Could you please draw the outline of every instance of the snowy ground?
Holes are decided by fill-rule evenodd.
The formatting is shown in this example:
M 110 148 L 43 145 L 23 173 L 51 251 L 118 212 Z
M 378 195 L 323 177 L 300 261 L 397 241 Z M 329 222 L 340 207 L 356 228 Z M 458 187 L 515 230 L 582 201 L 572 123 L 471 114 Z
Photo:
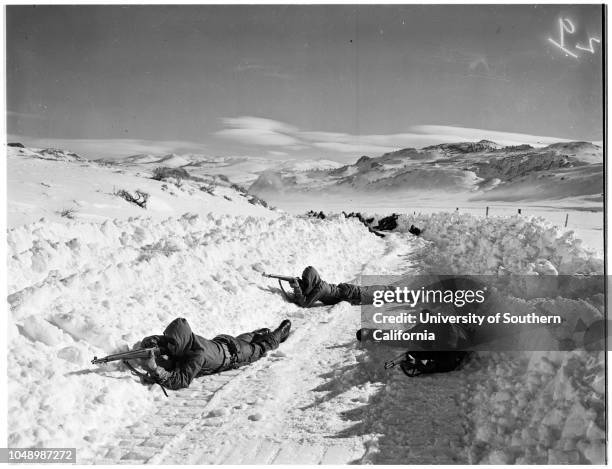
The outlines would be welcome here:
M 8 301 L 9 305 L 9 446 L 77 446 L 80 462 L 191 462 L 195 463 L 294 462 L 419 464 L 424 463 L 602 463 L 605 445 L 603 353 L 570 352 L 478 354 L 459 372 L 410 379 L 397 371 L 385 372 L 381 364 L 398 350 L 367 351 L 356 346 L 353 333 L 359 326 L 359 308 L 347 304 L 303 310 L 284 302 L 275 283 L 260 277 L 261 270 L 296 275 L 307 265 L 315 265 L 329 282 L 353 281 L 361 274 L 393 274 L 436 270 L 440 273 L 531 273 L 546 260 L 560 273 L 603 273 L 603 260 L 572 235 L 531 217 L 482 217 L 466 214 L 415 214 L 402 217 L 397 231 L 383 239 L 373 236 L 355 219 L 312 220 L 298 218 L 251 203 L 232 187 L 215 187 L 211 193 L 161 182 L 78 161 L 41 160 L 38 155 L 27 159 L 9 155 Z M 280 349 L 247 368 L 196 381 L 190 389 L 164 397 L 158 387 L 145 387 L 119 366 L 93 367 L 90 358 L 125 349 L 150 333 L 158 333 L 176 316 L 186 317 L 197 332 L 207 337 L 275 325 L 287 316 L 294 322 L 294 332 Z M 112 185 L 151 192 L 151 207 L 145 210 L 112 196 Z M 79 210 L 73 220 L 56 213 L 78 194 Z M 427 228 L 420 239 L 405 232 L 411 223 Z

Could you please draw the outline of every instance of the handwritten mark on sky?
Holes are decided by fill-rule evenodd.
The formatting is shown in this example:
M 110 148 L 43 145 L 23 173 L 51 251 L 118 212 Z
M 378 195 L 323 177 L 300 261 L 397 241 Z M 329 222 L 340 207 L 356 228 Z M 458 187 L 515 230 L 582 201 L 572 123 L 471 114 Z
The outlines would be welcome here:
M 568 56 L 578 59 L 579 55 L 574 52 L 567 47 L 566 48 L 565 35 L 567 33 L 572 35 L 576 32 L 576 28 L 573 22 L 568 18 L 563 18 L 559 18 L 559 40 L 557 41 L 550 37 L 547 40 L 560 49 Z M 601 43 L 600 39 L 593 37 L 588 37 L 588 47 L 584 46 L 579 43 L 575 43 L 575 49 L 589 52 L 594 55 L 595 53 L 594 43 Z

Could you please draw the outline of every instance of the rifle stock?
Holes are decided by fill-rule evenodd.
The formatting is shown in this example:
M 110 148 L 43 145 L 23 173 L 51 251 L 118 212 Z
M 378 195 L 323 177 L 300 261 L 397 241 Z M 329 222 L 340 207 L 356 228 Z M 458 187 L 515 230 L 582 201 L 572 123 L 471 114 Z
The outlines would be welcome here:
M 154 352 L 156 356 L 160 354 L 160 349 L 156 347 L 137 349 L 129 351 L 116 354 L 112 354 L 105 357 L 99 358 L 95 356 L 91 362 L 93 364 L 104 364 L 113 361 L 144 358 L 148 358 L 150 351 Z

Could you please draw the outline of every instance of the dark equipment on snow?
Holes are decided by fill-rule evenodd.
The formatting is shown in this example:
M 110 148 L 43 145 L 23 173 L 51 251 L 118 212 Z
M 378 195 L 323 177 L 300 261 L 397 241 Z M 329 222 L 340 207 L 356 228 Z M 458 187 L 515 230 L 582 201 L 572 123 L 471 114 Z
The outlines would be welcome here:
M 365 225 L 368 226 L 372 224 L 374 220 L 374 217 L 368 218 L 367 219 L 363 217 L 363 215 L 359 212 L 352 212 L 348 214 L 344 211 L 342 211 L 343 216 L 346 218 L 356 218 Z
M 411 225 L 409 229 L 409 233 L 414 234 L 412 235 L 418 236 L 421 234 L 422 230 L 417 227 L 416 227 L 413 225 Z
M 469 342 L 470 332 L 463 327 L 448 324 L 450 325 L 437 325 L 435 328 L 437 339 L 437 349 L 431 349 L 432 345 L 430 344 L 425 345 L 426 349 L 416 350 L 408 350 L 401 355 L 385 363 L 385 370 L 399 365 L 401 370 L 409 377 L 413 377 L 423 374 L 440 373 L 452 371 L 458 368 L 464 359 L 468 356 L 468 352 L 463 350 Z M 426 326 L 421 323 L 414 326 L 410 331 L 417 332 L 423 330 Z M 422 311 L 430 311 L 426 309 Z
M 308 217 L 320 219 L 325 219 L 327 218 L 325 214 L 322 211 L 316 212 L 312 210 L 311 210 L 306 213 L 307 218 Z
M 464 351 L 418 351 L 414 352 L 410 351 L 384 363 L 385 369 L 389 369 L 399 365 L 401 370 L 409 377 L 414 377 L 418 375 L 453 371 L 458 368 L 461 363 L 468 353 Z
M 352 212 L 348 214 L 344 211 L 341 212 L 345 218 L 357 218 L 360 222 L 366 226 L 369 232 L 379 237 L 385 238 L 385 235 L 377 231 L 370 226 L 374 221 L 374 217 L 368 218 L 364 218 L 360 212 Z
M 398 225 L 397 221 L 399 217 L 399 215 L 395 213 L 391 215 L 383 218 L 379 220 L 378 225 L 374 227 L 375 230 L 384 231 L 391 231 L 395 229 Z
M 103 364 L 114 361 L 133 359 L 138 359 L 149 358 L 150 354 L 150 350 L 154 352 L 156 356 L 161 355 L 159 347 L 152 347 L 146 348 L 136 349 L 126 352 L 115 354 L 100 358 L 94 357 L 91 363 L 95 365 L 96 364 Z

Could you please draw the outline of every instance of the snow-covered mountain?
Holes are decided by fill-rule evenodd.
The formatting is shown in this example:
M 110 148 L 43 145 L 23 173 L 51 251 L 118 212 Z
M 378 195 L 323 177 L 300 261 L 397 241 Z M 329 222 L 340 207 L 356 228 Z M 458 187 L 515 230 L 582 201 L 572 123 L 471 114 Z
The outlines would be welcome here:
M 505 147 L 490 141 L 483 140 L 475 143 L 467 142 L 443 144 L 418 149 L 406 148 L 377 157 L 362 156 L 353 164 L 321 171 L 293 172 L 285 170 L 263 172 L 250 187 L 250 191 L 263 196 L 274 197 L 277 193 L 288 194 L 326 193 L 335 194 L 420 194 L 437 192 L 467 194 L 475 200 L 540 200 L 587 196 L 600 196 L 603 191 L 603 153 L 601 147 L 585 142 L 558 143 L 541 148 L 534 148 L 529 145 Z
M 228 178 L 231 182 L 243 185 L 250 185 L 262 174 L 272 169 L 288 172 L 304 172 L 334 169 L 343 166 L 339 162 L 322 159 L 317 160 L 273 159 L 258 157 L 232 156 L 209 156 L 198 154 L 185 154 L 181 155 L 173 154 L 163 155 L 139 154 L 120 159 L 105 160 L 105 163 L 120 166 L 126 166 L 130 167 L 139 166 L 145 169 L 158 166 L 173 167 L 182 167 L 195 176 L 214 175 L 222 175 Z
M 184 157 L 174 154 L 170 154 L 161 156 L 150 154 L 138 154 L 136 155 L 130 156 L 121 161 L 122 164 L 127 165 L 139 165 L 143 164 L 148 165 L 148 164 L 161 165 L 168 167 L 180 167 L 188 165 L 190 161 Z

